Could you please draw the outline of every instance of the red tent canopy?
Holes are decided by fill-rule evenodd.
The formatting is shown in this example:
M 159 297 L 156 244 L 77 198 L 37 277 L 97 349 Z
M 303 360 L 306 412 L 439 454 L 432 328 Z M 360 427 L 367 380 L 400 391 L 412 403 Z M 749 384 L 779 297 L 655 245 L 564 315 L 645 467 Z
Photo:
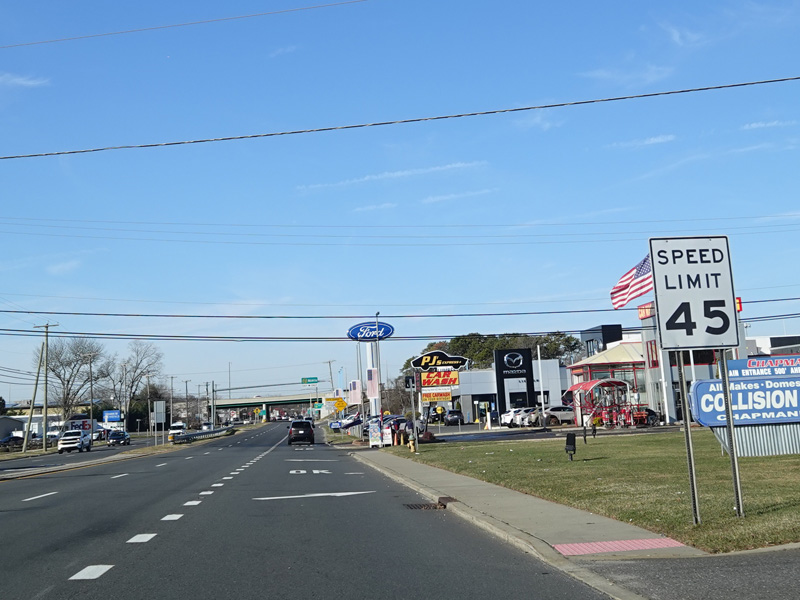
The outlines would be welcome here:
M 597 379 L 574 384 L 566 391 L 583 391 L 587 392 L 598 386 L 603 387 L 628 387 L 627 383 L 621 380 L 611 379 Z

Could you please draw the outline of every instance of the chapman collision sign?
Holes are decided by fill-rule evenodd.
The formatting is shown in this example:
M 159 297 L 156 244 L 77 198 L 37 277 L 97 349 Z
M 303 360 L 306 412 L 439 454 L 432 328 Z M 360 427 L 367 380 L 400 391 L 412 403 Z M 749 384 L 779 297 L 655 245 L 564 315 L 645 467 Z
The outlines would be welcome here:
M 735 425 L 757 425 L 800 422 L 800 356 L 783 356 L 728 361 L 731 403 Z M 693 417 L 701 424 L 710 427 L 726 426 L 722 384 L 720 380 L 702 380 L 694 383 L 691 390 L 691 405 Z

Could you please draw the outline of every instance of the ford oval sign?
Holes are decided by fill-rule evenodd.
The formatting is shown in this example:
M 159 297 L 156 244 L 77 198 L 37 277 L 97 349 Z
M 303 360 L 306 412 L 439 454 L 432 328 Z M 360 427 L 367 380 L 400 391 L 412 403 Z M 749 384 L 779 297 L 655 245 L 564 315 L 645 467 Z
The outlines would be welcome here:
M 371 341 L 382 340 L 391 336 L 394 332 L 394 328 L 390 324 L 382 322 L 373 322 L 360 323 L 353 326 L 349 329 L 347 334 L 349 338 L 355 341 Z

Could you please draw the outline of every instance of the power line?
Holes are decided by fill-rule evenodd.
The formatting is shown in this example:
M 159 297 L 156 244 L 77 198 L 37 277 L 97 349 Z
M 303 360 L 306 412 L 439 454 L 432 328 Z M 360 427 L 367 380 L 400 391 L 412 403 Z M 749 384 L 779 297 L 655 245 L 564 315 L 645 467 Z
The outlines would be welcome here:
M 366 315 L 230 315 L 208 314 L 152 313 L 119 313 L 76 311 L 44 311 L 0 309 L 0 314 L 23 314 L 57 316 L 128 318 L 204 319 L 255 320 L 336 320 L 341 319 L 354 320 L 374 318 L 372 314 Z M 416 314 L 386 314 L 384 318 L 397 319 L 490 317 L 559 315 L 564 314 L 585 314 L 609 312 L 614 313 L 630 312 L 638 310 L 634 307 L 617 309 L 611 308 L 559 310 L 502 312 L 442 313 Z M 800 301 L 800 297 L 754 300 L 744 301 L 743 304 L 749 304 L 796 301 Z
M 216 142 L 242 140 L 347 130 L 394 125 L 428 122 L 461 118 L 505 114 L 536 110 L 548 109 L 665 96 L 769 84 L 787 82 L 800 80 L 800 76 L 756 81 L 649 93 L 551 104 L 484 111 L 366 123 L 245 135 L 132 145 L 122 145 L 29 154 L 0 156 L 0 160 L 35 158 L 103 152 L 114 150 L 153 148 Z
M 248 19 L 259 17 L 333 7 L 364 2 L 369 0 L 350 0 L 328 4 L 310 6 L 237 16 L 211 19 L 189 22 L 124 30 L 119 31 L 68 37 L 38 41 L 26 42 L 0 46 L 0 49 L 7 49 L 28 46 L 74 41 L 95 38 L 130 34 L 174 28 L 201 25 L 228 21 Z

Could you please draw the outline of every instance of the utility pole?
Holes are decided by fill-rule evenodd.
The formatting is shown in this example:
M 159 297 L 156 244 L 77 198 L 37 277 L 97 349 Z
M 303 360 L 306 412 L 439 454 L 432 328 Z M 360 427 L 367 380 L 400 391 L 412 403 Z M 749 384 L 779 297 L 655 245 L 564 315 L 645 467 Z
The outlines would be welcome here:
M 209 413 L 210 402 L 209 399 L 209 382 L 205 382 L 206 392 L 206 413 Z M 203 418 L 203 422 L 207 421 Z
M 327 361 L 323 361 L 328 364 L 329 368 L 329 374 L 331 385 L 331 391 L 335 393 L 335 389 L 334 382 L 332 372 L 332 362 L 335 362 L 335 360 L 331 360 Z
M 175 376 L 170 376 L 171 383 L 170 388 L 170 426 L 174 420 L 173 401 L 174 399 L 174 382 Z
M 34 328 L 45 328 L 44 359 L 44 381 L 43 422 L 44 437 L 43 438 L 43 451 L 47 451 L 48 410 L 47 412 L 48 404 L 48 358 L 49 336 L 49 327 L 58 327 L 58 324 L 48 324 L 50 323 L 40 326 L 34 326 Z M 68 415 L 64 415 L 64 419 L 66 419 Z
M 185 384 L 185 391 L 186 413 L 186 418 L 187 422 L 186 425 L 188 428 L 189 414 L 189 404 L 188 387 L 188 383 L 192 380 L 183 380 Z
M 84 358 L 88 356 L 89 362 L 90 390 L 90 419 L 91 435 L 93 436 L 94 432 L 93 407 L 94 398 L 93 391 L 93 375 L 92 366 L 93 358 L 99 355 L 99 353 L 88 353 L 80 355 Z

